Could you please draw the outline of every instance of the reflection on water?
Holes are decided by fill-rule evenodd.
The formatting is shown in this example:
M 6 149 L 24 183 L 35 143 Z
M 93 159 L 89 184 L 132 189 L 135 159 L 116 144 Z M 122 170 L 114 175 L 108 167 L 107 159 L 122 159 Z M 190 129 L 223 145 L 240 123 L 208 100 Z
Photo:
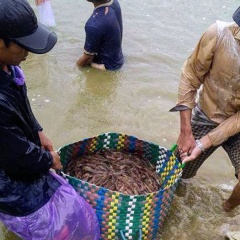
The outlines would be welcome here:
M 136 136 L 147 141 L 151 141 L 169 149 L 176 141 L 179 130 L 179 116 L 175 113 L 169 113 L 169 109 L 174 106 L 177 96 L 178 83 L 183 63 L 194 47 L 198 39 L 207 26 L 217 19 L 231 21 L 231 15 L 240 3 L 235 0 L 213 0 L 209 1 L 181 0 L 119 0 L 122 6 L 124 27 L 123 47 L 126 63 L 120 71 L 112 72 L 102 72 L 98 70 L 88 68 L 79 70 L 74 64 L 81 54 L 85 36 L 84 25 L 93 9 L 92 4 L 86 1 L 70 0 L 51 1 L 57 24 L 54 29 L 58 35 L 58 42 L 56 46 L 48 55 L 36 55 L 30 54 L 28 60 L 22 64 L 27 79 L 28 93 L 33 109 L 46 134 L 51 138 L 56 149 L 72 142 L 106 132 L 120 132 Z M 232 220 L 240 221 L 237 217 L 240 213 L 239 209 L 228 214 L 223 212 L 221 206 L 223 201 L 228 197 L 235 182 L 233 170 L 226 154 L 220 149 L 204 164 L 195 180 L 186 187 L 179 187 L 168 216 L 164 225 L 164 230 L 159 239 L 168 240 L 174 239 L 183 240 L 205 240 L 224 239 L 220 234 L 234 224 Z M 0 240 L 17 240 L 15 236 L 2 228 L 0 235 Z M 34 6 L 34 0 L 28 1 Z
M 75 86 L 79 89 L 75 95 L 74 100 L 71 105 L 66 111 L 64 122 L 68 124 L 64 127 L 66 131 L 70 132 L 75 129 L 78 129 L 78 133 L 73 135 L 77 135 L 76 140 L 80 138 L 85 136 L 89 136 L 89 132 L 93 136 L 96 132 L 96 128 L 100 131 L 96 134 L 104 132 L 109 130 L 107 128 L 103 130 L 102 126 L 111 126 L 112 124 L 111 111 L 114 99 L 117 92 L 118 82 L 119 84 L 118 78 L 119 72 L 102 72 L 96 69 L 87 69 L 89 68 L 83 70 L 82 74 L 75 79 Z

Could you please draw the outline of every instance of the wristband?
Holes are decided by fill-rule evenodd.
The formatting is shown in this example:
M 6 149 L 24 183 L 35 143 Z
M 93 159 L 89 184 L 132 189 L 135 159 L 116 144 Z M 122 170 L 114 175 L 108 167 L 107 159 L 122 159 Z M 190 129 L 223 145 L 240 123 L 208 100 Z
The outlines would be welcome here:
M 206 151 L 205 150 L 205 148 L 200 140 L 197 139 L 196 141 L 196 145 L 201 151 L 202 152 Z

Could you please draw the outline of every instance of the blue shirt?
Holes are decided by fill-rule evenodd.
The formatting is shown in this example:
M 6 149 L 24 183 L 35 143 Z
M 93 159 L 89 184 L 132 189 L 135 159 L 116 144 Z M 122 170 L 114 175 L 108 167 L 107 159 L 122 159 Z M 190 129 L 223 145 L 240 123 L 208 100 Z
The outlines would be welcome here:
M 95 8 L 93 13 L 86 23 L 85 27 L 86 37 L 84 49 L 86 54 L 94 55 L 93 63 L 104 64 L 106 69 L 111 70 L 115 70 L 120 68 L 123 64 L 124 60 L 122 52 L 122 28 L 123 30 L 122 21 L 121 9 L 118 0 L 111 0 L 109 3 L 102 4 Z

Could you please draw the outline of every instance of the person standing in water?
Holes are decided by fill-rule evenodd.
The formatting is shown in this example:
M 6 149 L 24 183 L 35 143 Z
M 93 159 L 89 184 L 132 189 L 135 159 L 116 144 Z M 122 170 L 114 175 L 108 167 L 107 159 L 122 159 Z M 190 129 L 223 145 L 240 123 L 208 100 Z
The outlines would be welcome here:
M 177 141 L 178 149 L 178 155 L 186 165 L 183 170 L 182 179 L 186 179 L 194 177 L 201 166 L 208 157 L 217 149 L 221 147 L 225 150 L 228 155 L 235 170 L 235 175 L 238 181 L 229 198 L 223 204 L 224 211 L 231 211 L 240 204 L 240 26 L 240 8 L 238 8 L 233 15 L 234 22 L 229 23 L 218 21 L 210 26 L 201 37 L 194 51 L 185 62 L 183 69 L 179 86 L 177 105 L 169 111 L 180 111 L 180 134 Z
M 91 16 L 88 20 L 85 26 L 86 37 L 85 42 L 84 48 L 84 52 L 77 62 L 77 67 L 84 67 L 88 65 L 103 70 L 116 70 L 122 67 L 124 60 L 122 49 L 122 35 L 123 31 L 122 16 L 121 9 L 118 0 L 87 0 L 94 4 L 94 10 Z

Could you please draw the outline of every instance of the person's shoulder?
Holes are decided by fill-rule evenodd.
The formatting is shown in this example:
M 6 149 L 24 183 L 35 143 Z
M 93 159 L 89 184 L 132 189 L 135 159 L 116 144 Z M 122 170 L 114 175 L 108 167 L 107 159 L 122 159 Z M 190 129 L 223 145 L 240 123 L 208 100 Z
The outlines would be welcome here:
M 94 9 L 94 10 L 92 14 L 89 18 L 86 24 L 86 25 L 90 25 L 90 24 L 94 23 L 94 25 L 102 22 L 103 20 L 104 22 L 104 16 L 106 15 L 105 12 L 105 7 L 101 7 Z
M 217 33 L 218 25 L 217 27 L 217 22 L 215 22 L 213 23 L 207 27 L 207 28 L 205 32 L 209 34 L 213 34 Z
M 228 22 L 217 20 L 216 22 L 209 26 L 208 31 L 211 32 L 217 32 L 218 34 L 224 32 L 228 31 L 229 30 L 234 30 L 240 27 L 234 22 Z
M 85 25 L 85 29 L 87 32 L 91 32 L 91 33 L 102 29 L 105 24 L 104 23 L 104 22 L 101 17 L 97 16 L 99 17 L 93 17 L 89 18 Z
M 201 39 L 201 41 L 205 41 L 207 42 L 213 39 L 216 39 L 218 34 L 218 28 L 216 23 L 212 23 L 212 24 L 208 26 L 202 34 Z
M 232 23 L 229 23 L 228 28 L 231 32 L 234 32 L 239 30 L 239 26 L 234 22 L 230 22 Z
M 113 0 L 112 6 L 115 7 L 119 8 L 120 9 L 121 8 L 120 4 L 118 0 Z
M 110 23 L 111 25 L 111 19 L 112 21 L 115 17 L 115 16 L 112 11 L 112 9 L 108 7 L 108 9 L 106 10 L 107 7 L 103 6 L 96 9 L 94 11 L 88 20 L 85 25 L 85 27 L 102 28 L 106 28 Z
M 229 27 L 231 26 L 235 26 L 234 23 L 230 22 L 221 21 L 217 20 L 217 21 L 208 26 L 208 27 L 204 33 L 204 35 L 206 35 L 210 38 L 218 36 L 222 34 L 223 32 L 228 31 Z

